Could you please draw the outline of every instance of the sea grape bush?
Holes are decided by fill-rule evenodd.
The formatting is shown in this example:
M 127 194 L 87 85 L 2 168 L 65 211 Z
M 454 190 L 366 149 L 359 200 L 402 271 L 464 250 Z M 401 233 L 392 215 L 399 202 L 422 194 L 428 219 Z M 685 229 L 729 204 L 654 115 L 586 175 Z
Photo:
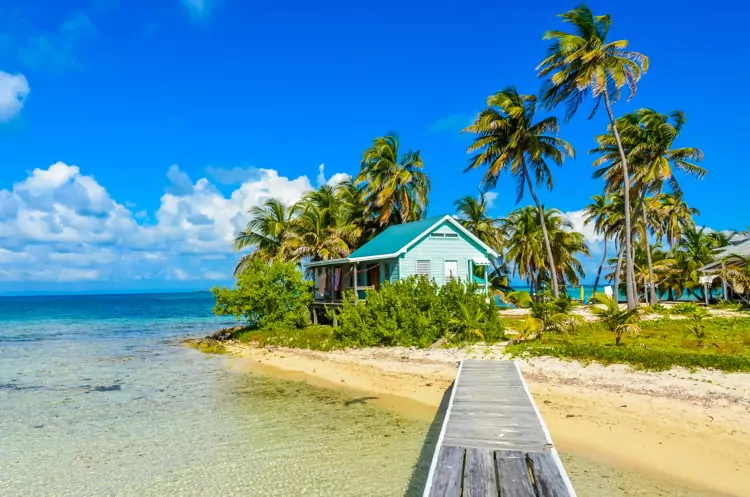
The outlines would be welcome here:
M 254 329 L 297 328 L 305 327 L 309 322 L 309 312 L 308 305 L 313 302 L 312 282 L 305 280 L 302 274 L 292 262 L 276 262 L 270 263 L 255 259 L 249 262 L 243 272 L 238 275 L 235 288 L 215 287 L 211 290 L 216 298 L 214 313 L 218 315 L 231 315 L 240 320 L 246 321 Z
M 426 347 L 441 339 L 448 341 L 480 341 L 493 342 L 503 338 L 503 327 L 495 306 L 487 296 L 479 292 L 478 285 L 453 282 L 440 286 L 424 277 L 415 276 L 392 283 L 386 283 L 377 291 L 367 291 L 366 301 L 357 301 L 351 293 L 347 295 L 341 311 L 337 316 L 338 326 L 334 331 L 335 338 L 347 346 L 407 346 Z

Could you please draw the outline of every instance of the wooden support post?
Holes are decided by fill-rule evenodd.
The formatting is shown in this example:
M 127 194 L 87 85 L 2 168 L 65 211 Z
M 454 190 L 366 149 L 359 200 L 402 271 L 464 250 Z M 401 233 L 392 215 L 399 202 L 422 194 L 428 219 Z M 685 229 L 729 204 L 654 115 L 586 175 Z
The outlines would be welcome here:
M 353 286 L 355 297 L 355 301 L 358 300 L 358 278 L 357 267 L 357 263 L 355 262 L 353 267 L 354 275 L 354 279 Z
M 725 266 L 725 262 L 726 261 L 722 260 L 722 274 L 721 272 L 722 286 L 723 292 L 722 299 L 724 300 L 728 300 L 727 293 L 728 295 L 727 283 L 725 278 L 724 277 Z

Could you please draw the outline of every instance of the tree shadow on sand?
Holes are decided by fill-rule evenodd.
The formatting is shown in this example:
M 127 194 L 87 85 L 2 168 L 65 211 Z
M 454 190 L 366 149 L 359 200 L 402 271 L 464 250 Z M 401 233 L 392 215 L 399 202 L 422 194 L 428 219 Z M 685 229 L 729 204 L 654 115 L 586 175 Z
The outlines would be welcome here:
M 426 482 L 435 449 L 441 430 L 448 406 L 452 390 L 455 385 L 451 385 L 444 394 L 439 407 L 435 416 L 429 427 L 416 464 L 415 464 L 408 486 L 404 495 L 406 497 L 420 497 L 423 495 Z

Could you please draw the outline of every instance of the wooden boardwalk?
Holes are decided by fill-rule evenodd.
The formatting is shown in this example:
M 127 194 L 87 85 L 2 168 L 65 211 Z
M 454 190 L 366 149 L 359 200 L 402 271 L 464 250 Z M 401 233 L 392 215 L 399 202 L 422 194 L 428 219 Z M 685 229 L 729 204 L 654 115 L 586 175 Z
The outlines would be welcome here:
M 465 360 L 460 365 L 428 477 L 423 497 L 575 497 L 575 493 L 544 424 L 517 365 L 511 361 L 491 361 Z

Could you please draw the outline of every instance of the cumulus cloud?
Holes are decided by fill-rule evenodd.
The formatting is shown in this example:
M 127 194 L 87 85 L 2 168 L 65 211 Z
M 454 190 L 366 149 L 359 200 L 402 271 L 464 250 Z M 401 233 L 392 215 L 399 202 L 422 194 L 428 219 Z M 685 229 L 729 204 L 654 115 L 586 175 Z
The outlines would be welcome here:
M 36 168 L 9 189 L 0 189 L 0 281 L 35 281 L 212 280 L 229 279 L 237 256 L 232 250 L 233 237 L 237 230 L 244 227 L 248 219 L 247 212 L 269 198 L 276 198 L 289 205 L 313 188 L 307 176 L 289 178 L 272 169 L 254 169 L 252 176 L 228 194 L 224 194 L 206 177 L 195 181 L 175 164 L 166 171 L 166 188 L 154 213 L 132 210 L 136 205 L 117 202 L 93 176 L 84 174 L 78 166 L 58 162 L 46 168 Z
M 23 106 L 25 99 L 31 91 L 27 80 L 25 76 L 21 74 L 11 74 L 0 71 L 0 122 L 7 121 L 16 116 L 20 111 Z
M 484 196 L 486 203 L 487 208 L 492 208 L 498 196 L 498 192 L 489 191 L 484 193 Z
M 595 231 L 593 224 L 585 224 L 585 210 L 574 211 L 564 212 L 562 215 L 564 219 L 572 224 L 573 230 L 584 235 L 585 240 L 589 243 L 599 242 L 603 241 L 603 236 Z
M 316 180 L 318 187 L 325 185 L 334 186 L 351 179 L 351 175 L 344 173 L 336 173 L 326 180 L 325 173 L 325 164 L 320 164 L 318 168 L 318 174 Z

